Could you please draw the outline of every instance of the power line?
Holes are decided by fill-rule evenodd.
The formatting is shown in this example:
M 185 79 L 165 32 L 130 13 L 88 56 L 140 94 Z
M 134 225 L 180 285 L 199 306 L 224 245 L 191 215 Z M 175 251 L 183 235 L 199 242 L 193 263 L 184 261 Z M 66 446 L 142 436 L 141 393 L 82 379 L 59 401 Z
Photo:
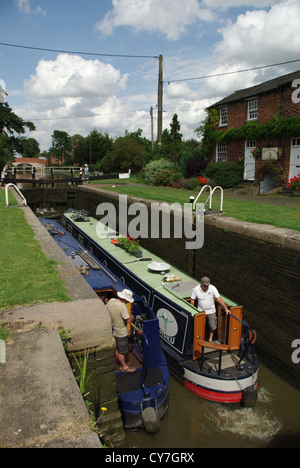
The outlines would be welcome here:
M 29 118 L 27 119 L 33 122 L 42 121 L 61 120 L 65 120 L 83 118 L 89 118 L 102 117 L 116 115 L 133 113 L 140 112 L 146 112 L 149 110 L 145 108 L 146 109 L 129 110 L 121 112 L 115 113 L 96 114 L 86 115 L 75 116 L 55 117 L 34 118 L 32 119 Z
M 296 60 L 288 61 L 274 64 L 256 67 L 241 70 L 228 72 L 219 73 L 219 74 L 206 75 L 197 77 L 181 79 L 174 80 L 170 80 L 166 81 L 168 84 L 176 82 L 190 81 L 215 77 L 219 77 L 234 74 L 263 69 L 265 68 L 269 68 L 293 63 L 300 62 L 300 58 Z
M 0 45 L 4 46 L 24 49 L 33 50 L 43 51 L 48 52 L 62 53 L 73 54 L 81 55 L 96 56 L 107 57 L 130 58 L 140 58 L 147 59 L 145 58 L 153 59 L 157 59 L 160 57 L 156 56 L 140 55 L 118 54 L 110 54 L 98 53 L 84 52 L 74 51 L 62 50 L 46 48 L 35 47 L 22 45 L 13 44 L 5 43 L 0 43 Z

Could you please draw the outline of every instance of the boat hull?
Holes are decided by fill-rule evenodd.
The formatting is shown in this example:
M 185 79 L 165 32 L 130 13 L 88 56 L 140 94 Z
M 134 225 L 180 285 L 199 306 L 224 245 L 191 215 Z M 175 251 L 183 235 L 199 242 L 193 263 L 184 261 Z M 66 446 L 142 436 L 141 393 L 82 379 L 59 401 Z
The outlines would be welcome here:
M 224 379 L 211 379 L 201 375 L 189 375 L 187 371 L 186 373 L 190 379 L 184 379 L 184 387 L 197 395 L 205 399 L 215 402 L 233 404 L 242 403 L 244 399 L 244 391 L 249 388 L 257 389 L 258 371 L 255 374 L 243 380 L 235 381 L 232 380 L 228 381 Z M 190 380 L 191 378 L 195 378 L 197 383 Z

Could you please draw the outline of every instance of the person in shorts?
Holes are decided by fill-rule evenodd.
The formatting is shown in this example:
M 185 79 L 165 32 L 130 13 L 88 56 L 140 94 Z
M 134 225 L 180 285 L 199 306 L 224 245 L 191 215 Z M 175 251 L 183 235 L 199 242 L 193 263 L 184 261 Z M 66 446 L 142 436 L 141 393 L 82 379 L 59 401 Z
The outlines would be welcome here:
M 117 359 L 120 364 L 120 371 L 130 373 L 135 372 L 136 369 L 130 368 L 126 363 L 126 357 L 128 353 L 128 342 L 127 325 L 133 322 L 134 316 L 129 314 L 126 304 L 134 302 L 132 291 L 125 289 L 117 293 L 118 298 L 114 298 L 110 299 L 106 306 L 107 309 L 111 317 L 113 329 L 113 334 L 115 338 L 116 342 L 116 355 Z
M 213 341 L 214 334 L 217 328 L 217 316 L 216 312 L 215 301 L 220 304 L 227 314 L 230 314 L 230 311 L 222 299 L 216 287 L 212 285 L 208 277 L 203 277 L 199 285 L 193 289 L 191 297 L 191 305 L 195 306 L 195 301 L 198 300 L 197 306 L 200 311 L 204 311 L 206 315 L 206 320 L 208 324 L 210 332 L 209 333 L 209 342 Z

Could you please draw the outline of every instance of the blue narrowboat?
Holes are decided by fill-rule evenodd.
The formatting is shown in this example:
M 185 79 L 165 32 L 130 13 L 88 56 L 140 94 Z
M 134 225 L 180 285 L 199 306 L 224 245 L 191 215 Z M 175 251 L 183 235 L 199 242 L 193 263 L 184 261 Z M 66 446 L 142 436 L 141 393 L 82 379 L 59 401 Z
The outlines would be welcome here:
M 157 317 L 159 324 L 161 345 L 168 362 L 170 373 L 182 383 L 185 387 L 199 396 L 212 401 L 227 403 L 241 403 L 247 406 L 252 406 L 256 404 L 259 364 L 255 349 L 256 333 L 243 318 L 243 306 L 221 295 L 231 312 L 228 316 L 217 303 L 216 305 L 218 324 L 216 341 L 212 343 L 207 340 L 206 319 L 205 313 L 191 304 L 191 292 L 200 282 L 175 267 L 165 263 L 163 259 L 142 248 L 142 257 L 134 260 L 128 252 L 119 247 L 121 238 L 116 232 L 87 214 L 70 209 L 61 217 L 61 226 L 77 240 L 79 245 L 96 258 L 118 278 L 124 286 L 130 289 L 148 305 Z
M 147 432 L 153 433 L 159 430 L 161 421 L 168 409 L 169 377 L 169 371 L 166 359 L 161 347 L 159 325 L 159 320 L 149 306 L 132 289 L 134 302 L 126 304 L 130 314 L 134 315 L 135 320 L 128 328 L 129 342 L 128 365 L 132 368 L 136 369 L 134 373 L 117 372 L 117 385 L 119 405 L 123 418 L 125 429 L 145 428 Z M 67 226 L 65 222 L 61 224 L 56 220 L 40 217 L 40 221 L 63 251 L 77 268 L 105 305 L 112 298 L 116 298 L 118 293 L 124 289 L 124 284 L 113 272 L 108 269 L 106 262 L 101 262 L 91 251 L 87 251 L 84 245 L 83 239 Z

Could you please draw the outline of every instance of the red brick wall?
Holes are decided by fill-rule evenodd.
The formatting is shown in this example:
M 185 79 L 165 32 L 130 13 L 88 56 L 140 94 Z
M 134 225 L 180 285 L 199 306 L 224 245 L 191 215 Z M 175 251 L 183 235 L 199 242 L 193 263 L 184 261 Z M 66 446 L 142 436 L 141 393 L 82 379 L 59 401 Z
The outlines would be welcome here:
M 297 89 L 292 84 L 285 86 L 280 90 L 274 91 L 258 96 L 258 120 L 262 125 L 277 115 L 285 118 L 291 116 L 296 117 L 300 117 L 300 103 L 294 103 L 292 97 Z M 228 105 L 228 126 L 218 128 L 219 131 L 225 131 L 232 127 L 239 128 L 247 124 L 248 100 L 243 100 Z M 278 147 L 282 148 L 282 153 L 279 160 L 288 178 L 289 171 L 291 138 L 279 138 L 277 139 L 270 139 L 257 141 L 257 148 L 262 149 L 268 147 Z M 244 156 L 245 148 L 245 141 L 233 141 L 228 144 L 228 155 L 227 160 L 230 161 L 238 160 L 239 157 Z M 213 161 L 216 161 L 216 144 L 213 151 Z M 300 98 L 300 90 L 296 95 Z M 300 137 L 300 135 L 294 135 L 294 137 Z M 261 155 L 258 160 L 261 160 Z

